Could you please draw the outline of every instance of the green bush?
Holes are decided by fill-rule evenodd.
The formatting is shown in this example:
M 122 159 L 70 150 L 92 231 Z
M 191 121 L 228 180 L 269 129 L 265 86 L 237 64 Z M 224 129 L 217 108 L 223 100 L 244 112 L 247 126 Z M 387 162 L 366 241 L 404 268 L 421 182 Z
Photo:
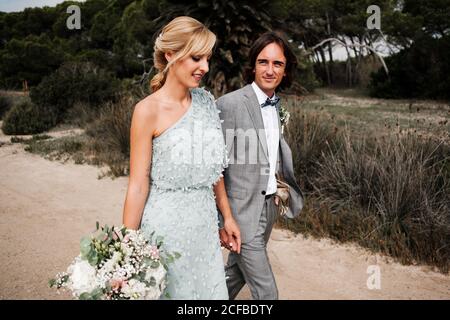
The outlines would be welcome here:
M 335 149 L 339 147 L 342 142 L 339 138 L 338 132 L 338 128 L 331 117 L 325 113 L 317 113 L 305 112 L 297 106 L 293 105 L 292 100 L 286 99 L 286 106 L 290 111 L 290 118 L 289 123 L 286 127 L 285 136 L 287 141 L 291 148 L 293 157 L 294 170 L 302 188 L 308 192 L 313 191 L 313 186 L 314 180 L 317 175 L 317 169 L 324 151 L 330 148 Z
M 318 176 L 315 180 L 315 195 L 319 203 L 338 215 L 346 216 L 353 211 L 359 212 L 358 217 L 348 224 L 349 228 L 355 228 L 366 231 L 360 233 L 359 241 L 366 246 L 368 237 L 378 243 L 378 248 L 390 255 L 400 258 L 403 262 L 410 263 L 418 261 L 434 264 L 447 273 L 450 259 L 450 249 L 447 244 L 450 237 L 450 178 L 446 171 L 446 165 L 450 159 L 450 148 L 440 142 L 429 139 L 425 141 L 413 134 L 409 133 L 405 135 L 393 134 L 380 138 L 355 139 L 346 134 L 345 142 L 340 149 L 333 152 L 326 152 L 318 168 Z M 367 218 L 373 222 L 373 227 L 370 231 L 362 225 Z M 377 244 L 373 243 L 369 247 L 376 248 Z
M 425 139 L 413 133 L 387 132 L 381 135 L 375 132 L 362 136 L 357 136 L 348 130 L 337 130 L 330 118 L 324 114 L 315 112 L 305 112 L 291 106 L 291 119 L 286 132 L 286 137 L 292 150 L 296 175 L 306 195 L 305 209 L 299 217 L 292 221 L 279 221 L 293 231 L 306 233 L 321 237 L 327 236 L 340 241 L 354 241 L 365 247 L 396 257 L 404 263 L 426 263 L 437 266 L 443 272 L 449 272 L 450 250 L 449 243 L 450 235 L 450 146 L 436 139 L 430 138 Z
M 23 39 L 14 38 L 6 42 L 0 53 L 0 86 L 7 88 L 15 88 L 17 89 L 22 87 L 22 83 L 25 79 L 29 86 L 37 85 L 44 77 L 50 74 L 60 66 L 64 58 L 64 52 L 56 46 L 55 42 L 46 34 L 39 35 L 41 36 L 30 35 Z
M 95 110 L 107 101 L 114 100 L 119 84 L 118 80 L 110 73 L 88 62 L 70 62 L 64 64 L 55 72 L 49 76 L 43 79 L 39 85 L 31 90 L 30 96 L 33 103 L 43 108 L 56 115 L 57 124 L 64 119 L 68 110 L 73 107 L 76 102 L 85 103 Z
M 47 130 L 56 124 L 56 117 L 50 110 L 41 108 L 37 106 L 29 101 L 25 101 L 12 107 L 5 116 L 2 128 L 3 132 L 8 135 L 19 134 L 31 134 L 40 133 Z
M 4 114 L 9 111 L 12 106 L 13 105 L 11 100 L 10 97 L 4 95 L 0 95 L 0 119 L 2 119 Z
M 382 68 L 375 73 L 372 73 L 369 88 L 372 96 L 383 98 L 415 98 L 450 99 L 450 63 L 448 57 L 450 54 L 450 36 L 446 36 L 439 39 L 435 39 L 428 36 L 422 36 L 416 40 L 412 46 L 403 50 L 396 54 L 385 59 L 390 72 L 388 77 Z

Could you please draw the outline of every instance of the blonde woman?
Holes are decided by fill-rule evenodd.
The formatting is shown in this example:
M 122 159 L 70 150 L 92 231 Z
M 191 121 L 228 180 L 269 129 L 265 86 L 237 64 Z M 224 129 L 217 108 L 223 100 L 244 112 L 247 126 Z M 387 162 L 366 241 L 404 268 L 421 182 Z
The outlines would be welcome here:
M 222 173 L 227 164 L 226 150 L 218 113 L 212 95 L 199 87 L 202 78 L 208 71 L 208 64 L 216 39 L 215 35 L 197 20 L 189 17 L 177 17 L 165 26 L 154 43 L 154 65 L 159 73 L 151 80 L 152 94 L 140 101 L 135 107 L 132 119 L 130 138 L 130 174 L 122 221 L 127 228 L 140 229 L 149 236 L 153 232 L 162 236 L 167 250 L 181 253 L 181 257 L 169 266 L 166 293 L 173 299 L 228 299 L 223 262 L 218 231 L 218 208 L 223 217 L 225 229 L 236 252 L 240 253 L 240 230 L 233 217 L 225 190 Z

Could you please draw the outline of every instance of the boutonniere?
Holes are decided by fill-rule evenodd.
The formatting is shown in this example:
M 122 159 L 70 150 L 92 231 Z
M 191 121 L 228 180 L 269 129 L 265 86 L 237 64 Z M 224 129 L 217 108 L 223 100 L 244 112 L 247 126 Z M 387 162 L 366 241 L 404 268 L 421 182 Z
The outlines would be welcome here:
M 290 114 L 288 110 L 282 105 L 280 105 L 279 110 L 279 114 L 281 125 L 281 131 L 283 134 L 284 130 L 284 127 L 288 124 L 290 116 Z

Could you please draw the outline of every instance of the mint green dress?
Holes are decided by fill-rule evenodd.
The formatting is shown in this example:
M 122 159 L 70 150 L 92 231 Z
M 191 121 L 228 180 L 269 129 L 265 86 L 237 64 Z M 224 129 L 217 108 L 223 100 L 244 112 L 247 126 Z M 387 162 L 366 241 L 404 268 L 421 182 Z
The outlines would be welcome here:
M 153 139 L 150 193 L 145 206 L 140 228 L 149 236 L 154 230 L 156 235 L 163 236 L 165 249 L 171 252 L 179 252 L 182 256 L 169 266 L 166 291 L 172 299 L 228 299 L 223 262 L 218 232 L 218 219 L 213 186 L 220 178 L 228 162 L 219 113 L 212 95 L 202 88 L 191 89 L 191 106 L 179 120 L 159 136 Z M 161 298 L 165 298 L 164 293 Z

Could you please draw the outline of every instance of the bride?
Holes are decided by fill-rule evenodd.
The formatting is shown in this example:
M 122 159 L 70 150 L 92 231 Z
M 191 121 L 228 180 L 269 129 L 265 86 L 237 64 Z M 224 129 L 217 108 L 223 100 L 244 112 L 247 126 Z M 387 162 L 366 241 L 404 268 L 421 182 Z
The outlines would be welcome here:
M 152 94 L 140 101 L 134 108 L 130 133 L 130 174 L 123 214 L 123 224 L 130 229 L 141 229 L 148 237 L 153 231 L 163 237 L 166 250 L 181 253 L 181 257 L 170 264 L 166 291 L 172 299 L 228 299 L 224 270 L 218 231 L 218 208 L 223 216 L 225 229 L 234 252 L 240 253 L 240 231 L 231 211 L 225 189 L 222 173 L 227 164 L 226 150 L 217 109 L 212 94 L 198 87 L 202 78 L 208 71 L 208 64 L 216 39 L 215 35 L 202 24 L 193 18 L 184 16 L 175 18 L 163 28 L 154 45 L 154 67 L 159 71 L 151 81 Z

